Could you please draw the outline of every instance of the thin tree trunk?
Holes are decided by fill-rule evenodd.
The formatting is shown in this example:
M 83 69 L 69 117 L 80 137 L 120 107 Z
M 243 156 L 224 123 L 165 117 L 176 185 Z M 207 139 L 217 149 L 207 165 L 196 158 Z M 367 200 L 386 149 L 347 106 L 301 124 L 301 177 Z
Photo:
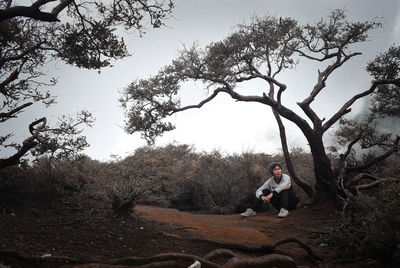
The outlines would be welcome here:
M 278 124 L 280 133 L 280 137 L 285 160 L 286 164 L 287 167 L 290 175 L 298 186 L 307 194 L 309 198 L 313 199 L 314 197 L 314 192 L 311 186 L 305 181 L 298 177 L 293 166 L 290 156 L 287 143 L 286 134 L 285 128 L 279 114 L 278 113 L 275 109 L 272 109 L 274 115 Z

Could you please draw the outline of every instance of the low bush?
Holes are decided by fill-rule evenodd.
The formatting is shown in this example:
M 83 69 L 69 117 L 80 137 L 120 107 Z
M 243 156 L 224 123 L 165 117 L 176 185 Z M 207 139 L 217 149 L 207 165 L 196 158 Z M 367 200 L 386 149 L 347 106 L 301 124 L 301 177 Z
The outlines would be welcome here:
M 118 186 L 110 188 L 107 194 L 107 200 L 111 205 L 113 211 L 115 215 L 122 216 L 129 216 L 133 209 L 136 203 L 136 201 L 138 197 L 138 191 L 137 191 L 132 187 L 123 187 Z
M 343 220 L 333 227 L 327 239 L 328 243 L 337 249 L 338 253 L 344 257 L 356 258 L 359 257 L 366 257 L 373 258 L 400 263 L 400 186 L 397 184 L 389 184 L 387 185 L 381 185 L 378 191 L 372 195 L 367 193 L 363 193 L 359 192 L 355 195 L 350 197 L 346 205 L 343 216 Z

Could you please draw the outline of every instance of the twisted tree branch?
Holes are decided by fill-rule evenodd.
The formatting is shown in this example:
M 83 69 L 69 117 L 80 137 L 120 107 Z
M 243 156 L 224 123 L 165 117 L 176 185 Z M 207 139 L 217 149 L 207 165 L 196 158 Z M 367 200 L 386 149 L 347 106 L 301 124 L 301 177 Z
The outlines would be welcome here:
M 29 130 L 31 133 L 33 135 L 23 141 L 23 144 L 21 148 L 13 155 L 9 157 L 4 159 L 0 159 L 0 169 L 3 168 L 13 165 L 18 163 L 21 157 L 23 157 L 26 152 L 27 154 L 27 152 L 38 144 L 37 139 L 39 134 L 43 129 L 46 125 L 47 121 L 45 117 L 42 118 L 37 120 L 33 122 L 29 125 Z M 40 124 L 37 128 L 33 128 L 39 124 Z

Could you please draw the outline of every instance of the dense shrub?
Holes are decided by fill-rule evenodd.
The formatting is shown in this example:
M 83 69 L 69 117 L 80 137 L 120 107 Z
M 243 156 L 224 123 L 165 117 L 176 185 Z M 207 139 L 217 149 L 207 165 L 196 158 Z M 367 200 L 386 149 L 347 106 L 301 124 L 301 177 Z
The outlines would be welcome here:
M 378 191 L 373 195 L 365 193 L 358 193 L 350 198 L 344 210 L 343 220 L 333 227 L 327 239 L 328 243 L 335 247 L 342 256 L 347 257 L 369 257 L 381 259 L 387 261 L 394 261 L 400 263 L 400 187 L 397 183 L 396 184 L 381 185 Z
M 103 200 L 116 210 L 130 199 L 134 199 L 133 205 L 137 203 L 177 208 L 182 210 L 199 211 L 227 214 L 239 212 L 249 206 L 255 191 L 270 175 L 267 171 L 268 164 L 272 161 L 278 161 L 283 163 L 283 157 L 279 155 L 256 154 L 251 152 L 246 152 L 241 154 L 225 155 L 217 151 L 209 153 L 201 152 L 196 152 L 192 146 L 171 144 L 164 147 L 142 147 L 123 159 L 114 155 L 113 160 L 106 162 L 100 162 L 87 156 L 82 155 L 74 159 L 51 161 L 44 157 L 39 159 L 30 167 L 25 168 L 28 176 L 48 188 L 50 192 L 69 193 L 77 193 L 81 195 L 99 200 Z M 309 178 L 312 171 L 309 167 L 309 154 L 301 150 L 295 150 L 294 154 L 296 167 L 299 167 L 300 174 Z M 22 173 L 23 168 L 14 168 Z M 296 189 L 300 195 L 302 190 Z
M 13 208 L 22 207 L 26 204 L 34 203 L 40 206 L 47 205 L 54 198 L 60 194 L 52 185 L 48 184 L 48 181 L 40 177 L 35 176 L 36 169 L 28 166 L 12 166 L 0 170 L 0 211 L 4 209 L 12 212 Z
M 112 187 L 107 193 L 107 201 L 110 203 L 114 213 L 115 214 L 119 216 L 129 216 L 129 215 L 132 211 L 136 203 L 136 201 L 138 197 L 138 193 L 136 189 L 135 189 L 131 186 L 125 186 L 117 185 L 119 186 Z

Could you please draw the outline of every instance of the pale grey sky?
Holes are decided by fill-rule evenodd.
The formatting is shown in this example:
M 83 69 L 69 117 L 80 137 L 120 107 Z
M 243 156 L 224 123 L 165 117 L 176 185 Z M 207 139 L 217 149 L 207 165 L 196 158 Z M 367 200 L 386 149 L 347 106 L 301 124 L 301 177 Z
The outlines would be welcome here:
M 350 97 L 368 87 L 370 79 L 364 69 L 367 62 L 372 59 L 377 52 L 382 52 L 394 44 L 400 44 L 400 0 L 339 0 L 335 1 L 311 0 L 176 0 L 172 18 L 166 21 L 167 26 L 159 29 L 151 29 L 141 38 L 135 33 L 123 34 L 132 56 L 121 61 L 115 62 L 113 68 L 104 69 L 101 73 L 66 67 L 61 61 L 47 66 L 48 73 L 58 78 L 59 82 L 52 90 L 59 102 L 46 110 L 37 105 L 27 110 L 20 119 L 6 125 L 6 130 L 16 132 L 16 138 L 22 139 L 27 136 L 27 125 L 34 119 L 46 115 L 50 121 L 62 114 L 73 114 L 80 110 L 85 109 L 93 113 L 96 118 L 94 127 L 84 131 L 91 146 L 85 151 L 90 157 L 101 160 L 109 159 L 111 153 L 123 156 L 146 144 L 139 134 L 131 135 L 124 133 L 123 126 L 124 117 L 123 111 L 118 102 L 119 91 L 137 78 L 146 78 L 157 73 L 159 69 L 170 63 L 182 46 L 197 42 L 201 45 L 220 40 L 232 32 L 235 25 L 249 21 L 253 15 L 262 16 L 266 14 L 296 18 L 302 23 L 311 23 L 326 15 L 334 8 L 346 8 L 350 19 L 363 21 L 381 17 L 385 28 L 373 31 L 368 41 L 357 48 L 364 53 L 332 76 L 323 92 L 318 96 L 313 105 L 316 111 L 328 118 Z M 269 107 L 256 104 L 237 103 L 224 95 L 199 110 L 191 110 L 174 115 L 171 119 L 176 123 L 176 129 L 157 140 L 156 145 L 163 145 L 173 142 L 181 144 L 192 144 L 200 151 L 210 151 L 214 149 L 229 153 L 241 153 L 247 151 L 274 153 L 280 151 L 280 145 L 278 129 Z M 303 61 L 294 70 L 284 73 L 280 78 L 288 87 L 283 96 L 283 103 L 301 114 L 295 103 L 307 96 L 316 80 L 318 66 L 307 64 Z M 286 122 L 289 146 L 304 146 L 306 142 L 296 127 Z M 183 101 L 187 103 L 196 102 L 206 93 L 196 88 L 200 84 L 183 90 Z M 359 102 L 355 104 L 353 115 L 362 109 L 363 103 Z M 260 84 L 250 84 L 246 90 L 255 90 L 260 88 Z

